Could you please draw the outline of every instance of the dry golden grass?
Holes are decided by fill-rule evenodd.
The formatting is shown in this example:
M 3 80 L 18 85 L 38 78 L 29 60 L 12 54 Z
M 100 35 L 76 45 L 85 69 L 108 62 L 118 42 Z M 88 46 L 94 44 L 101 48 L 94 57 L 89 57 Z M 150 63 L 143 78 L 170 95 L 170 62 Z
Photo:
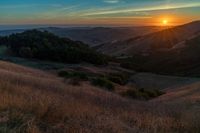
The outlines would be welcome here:
M 128 132 L 133 133 L 171 133 L 175 132 L 196 133 L 200 132 L 200 117 L 199 113 L 200 109 L 200 105 L 197 100 L 200 100 L 198 96 L 199 92 L 195 92 L 195 102 L 185 102 L 185 100 L 172 100 L 165 103 L 165 98 L 171 96 L 167 94 L 158 99 L 147 102 L 128 99 L 123 98 L 117 95 L 92 86 L 86 82 L 79 86 L 72 86 L 67 84 L 61 79 L 50 74 L 40 71 L 4 62 L 0 62 L 0 132 L 5 133 L 71 133 L 92 133 L 96 132 L 105 133 L 124 133 Z M 173 94 L 175 95 L 175 90 Z M 191 92 L 187 94 L 190 95 Z

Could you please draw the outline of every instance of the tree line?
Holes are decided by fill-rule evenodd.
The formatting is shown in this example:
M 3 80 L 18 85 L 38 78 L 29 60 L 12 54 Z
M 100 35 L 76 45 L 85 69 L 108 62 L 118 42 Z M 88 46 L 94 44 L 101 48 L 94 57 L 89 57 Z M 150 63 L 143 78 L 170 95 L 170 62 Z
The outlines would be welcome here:
M 107 59 L 106 58 L 103 54 L 99 53 L 85 44 L 79 41 L 73 41 L 67 38 L 62 38 L 55 35 L 46 31 L 33 30 L 29 30 L 22 33 L 13 34 L 9 36 L 5 37 L 0 37 L 0 45 L 6 45 L 9 49 L 10 50 L 12 55 L 25 58 L 33 58 L 43 60 L 47 60 L 60 62 L 67 63 L 75 63 L 86 62 L 99 65 L 105 64 L 107 63 Z

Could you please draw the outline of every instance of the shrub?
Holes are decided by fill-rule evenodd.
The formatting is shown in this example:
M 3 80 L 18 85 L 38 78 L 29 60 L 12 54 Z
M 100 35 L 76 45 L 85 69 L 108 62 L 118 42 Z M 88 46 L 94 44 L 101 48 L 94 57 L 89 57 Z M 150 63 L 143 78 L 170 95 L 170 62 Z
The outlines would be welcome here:
M 110 73 L 107 77 L 109 80 L 115 83 L 122 85 L 124 85 L 128 82 L 129 76 L 125 74 L 119 73 Z
M 150 90 L 149 88 L 149 90 L 141 88 L 142 89 L 129 89 L 123 93 L 122 92 L 122 96 L 131 97 L 129 98 L 138 99 L 145 100 L 149 100 L 153 98 L 157 97 L 165 93 L 161 91 L 156 89 Z
M 165 93 L 157 89 L 150 89 L 152 90 L 148 89 L 150 90 L 145 90 L 142 92 L 147 94 L 149 98 L 152 98 L 157 97 Z M 141 88 L 140 91 L 141 93 Z
M 80 72 L 70 72 L 64 71 L 60 71 L 58 74 L 58 76 L 66 78 L 74 78 L 84 80 L 88 80 L 88 75 L 86 73 Z
M 71 77 L 76 77 L 83 80 L 88 80 L 88 75 L 86 73 L 80 72 L 74 72 L 70 74 L 73 76 Z
M 138 91 L 134 89 L 129 89 L 121 94 L 123 95 L 121 96 L 125 96 L 130 97 L 135 99 L 136 97 L 137 99 L 138 93 L 137 95 Z
M 113 83 L 105 78 L 101 78 L 100 77 L 92 79 L 91 83 L 96 86 L 102 87 L 107 89 L 111 91 L 114 90 L 114 86 Z

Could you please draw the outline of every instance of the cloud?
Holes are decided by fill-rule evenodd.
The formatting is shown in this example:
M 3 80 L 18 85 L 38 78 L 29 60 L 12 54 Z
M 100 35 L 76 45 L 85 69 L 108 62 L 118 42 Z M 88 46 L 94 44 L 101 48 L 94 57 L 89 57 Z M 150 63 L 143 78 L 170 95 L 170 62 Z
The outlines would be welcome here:
M 76 9 L 81 5 L 72 5 L 70 6 L 63 6 L 59 8 L 53 9 L 52 10 L 40 13 L 39 15 L 37 14 L 40 18 L 51 19 L 53 19 L 61 17 L 64 17 L 71 16 L 72 18 L 71 14 L 75 8 Z M 66 13 L 67 12 L 69 13 Z
M 83 16 L 89 16 L 104 15 L 116 14 L 125 13 L 138 12 L 153 11 L 169 10 L 174 9 L 190 8 L 193 7 L 200 7 L 200 2 L 196 2 L 198 3 L 187 3 L 183 4 L 169 5 L 151 6 L 153 7 L 136 8 L 130 7 L 131 8 L 122 9 L 118 9 L 104 10 L 93 12 L 91 12 L 83 14 Z
M 119 3 L 121 1 L 119 0 L 104 0 L 105 3 L 114 4 Z

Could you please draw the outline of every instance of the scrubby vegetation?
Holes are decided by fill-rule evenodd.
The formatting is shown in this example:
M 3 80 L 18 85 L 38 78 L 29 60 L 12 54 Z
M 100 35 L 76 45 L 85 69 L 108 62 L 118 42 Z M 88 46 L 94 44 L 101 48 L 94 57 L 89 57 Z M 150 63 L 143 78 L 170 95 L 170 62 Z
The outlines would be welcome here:
M 91 83 L 96 86 L 102 87 L 110 91 L 113 91 L 114 89 L 114 87 L 113 83 L 105 78 L 101 78 L 100 77 L 92 79 Z
M 87 74 L 83 72 L 78 72 L 70 71 L 72 72 L 65 71 L 61 71 L 57 74 L 61 77 L 68 78 L 77 78 L 83 80 L 88 80 L 89 78 Z
M 65 71 L 60 71 L 59 73 L 58 71 L 58 76 L 62 77 L 66 79 L 68 79 L 68 83 L 72 85 L 76 85 L 74 86 L 80 85 L 80 82 L 89 80 L 89 78 L 87 74 L 83 72 L 69 71 L 71 72 Z
M 26 31 L 22 33 L 14 34 L 11 35 L 7 37 L 1 37 L 0 40 L 0 45 L 5 45 L 9 48 L 13 55 L 25 58 L 33 58 L 43 60 L 47 60 L 60 62 L 69 63 L 75 63 L 86 62 L 99 65 L 106 64 L 107 60 L 105 56 L 97 52 L 93 49 L 89 48 L 89 46 L 81 42 L 77 41 L 73 41 L 69 39 L 65 38 L 61 38 L 51 33 L 47 32 L 43 32 L 36 30 L 29 30 L 31 31 Z
M 106 78 L 113 82 L 121 85 L 125 85 L 128 81 L 129 79 L 129 75 L 128 74 L 116 73 L 110 73 L 106 75 Z
M 130 89 L 129 89 L 122 93 L 121 95 L 127 97 L 135 99 L 148 100 L 149 100 L 164 94 L 165 93 L 161 91 L 156 89 L 142 89 L 144 88 L 138 89 L 132 88 Z
M 58 71 L 58 76 L 68 79 L 70 79 L 70 83 L 71 81 L 73 85 L 75 85 L 79 84 L 80 81 L 85 81 L 89 80 L 92 85 L 101 87 L 110 91 L 114 90 L 115 87 L 112 80 L 109 80 L 106 76 L 91 74 L 87 74 L 83 72 L 75 71 L 60 71 L 59 73 Z
M 95 74 L 76 71 L 59 71 L 58 74 L 58 76 L 68 79 L 73 79 L 71 80 L 76 79 L 78 81 L 83 80 L 81 81 L 85 81 L 89 80 L 91 83 L 92 84 L 96 86 L 99 86 L 103 88 L 107 88 L 109 90 L 113 90 L 115 86 L 114 83 L 117 84 L 121 85 L 123 86 L 127 84 L 129 79 L 129 75 L 127 74 L 119 73 L 121 72 L 115 73 L 111 73 L 99 74 Z
M 157 89 L 146 89 L 142 88 L 138 89 L 139 88 L 133 88 L 129 86 L 127 86 L 125 85 L 127 84 L 129 79 L 129 75 L 128 74 L 118 73 L 107 73 L 103 75 L 93 74 L 87 74 L 83 72 L 75 71 L 60 71 L 59 73 L 58 71 L 58 76 L 62 77 L 66 79 L 69 79 L 69 83 L 73 85 L 80 85 L 80 82 L 83 81 L 87 81 L 89 80 L 92 85 L 100 87 L 118 94 L 115 90 L 116 84 L 120 85 L 122 87 L 126 86 L 127 87 L 128 89 L 124 91 L 122 88 L 122 92 L 120 94 L 121 96 L 134 99 L 143 100 L 149 100 L 157 97 L 164 94 L 165 93 Z

